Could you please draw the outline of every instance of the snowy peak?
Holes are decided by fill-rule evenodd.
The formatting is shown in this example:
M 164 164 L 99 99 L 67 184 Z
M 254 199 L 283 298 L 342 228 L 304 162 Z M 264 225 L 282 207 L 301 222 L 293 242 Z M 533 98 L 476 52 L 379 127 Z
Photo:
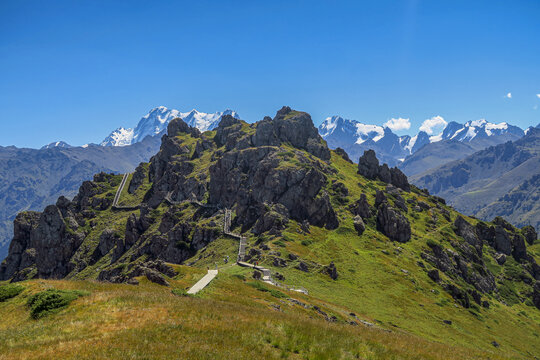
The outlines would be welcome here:
M 506 122 L 502 122 L 498 124 L 491 123 L 483 119 L 478 119 L 480 120 L 469 121 L 464 124 L 459 124 L 455 122 L 449 123 L 444 130 L 442 135 L 441 140 L 445 140 L 449 139 L 464 142 L 469 142 L 475 139 L 502 135 L 507 133 L 522 136 L 524 135 L 524 131 L 518 127 L 510 125 Z
M 356 144 L 361 144 L 366 141 L 371 140 L 377 142 L 385 135 L 385 130 L 382 126 L 365 124 L 359 122 L 354 120 L 345 119 L 339 116 L 333 116 L 325 119 L 325 120 L 319 127 L 319 134 L 325 139 L 333 135 L 333 137 L 346 135 L 350 137 L 354 137 Z
M 41 149 L 45 149 L 60 148 L 69 148 L 73 147 L 69 144 L 63 141 L 56 141 L 58 142 L 53 142 L 49 144 L 42 147 Z
M 202 131 L 212 130 L 217 126 L 222 116 L 228 114 L 239 119 L 239 115 L 236 112 L 229 109 L 222 112 L 210 113 L 206 113 L 200 112 L 194 109 L 188 112 L 180 112 L 179 110 L 169 109 L 163 106 L 159 106 L 149 111 L 149 113 L 142 117 L 137 125 L 134 129 L 119 128 L 112 132 L 101 144 L 103 146 L 124 146 L 139 142 L 148 136 L 154 136 L 165 131 L 170 120 L 179 117 L 183 119 L 188 125 L 195 127 Z

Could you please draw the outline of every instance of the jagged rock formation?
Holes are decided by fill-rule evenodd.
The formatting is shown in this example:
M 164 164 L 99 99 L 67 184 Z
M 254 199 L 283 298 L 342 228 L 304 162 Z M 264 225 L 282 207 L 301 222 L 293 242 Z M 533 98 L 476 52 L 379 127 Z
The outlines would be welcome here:
M 359 160 L 358 165 L 358 173 L 371 180 L 375 180 L 377 179 L 393 185 L 406 191 L 410 191 L 410 186 L 406 176 L 397 168 L 389 168 L 387 164 L 379 165 L 379 162 L 373 150 L 366 150 Z
M 104 280 L 123 281 L 140 274 L 159 280 L 150 270 L 117 269 L 119 264 L 128 264 L 142 257 L 180 263 L 221 235 L 221 231 L 214 218 L 220 214 L 218 209 L 226 207 L 236 209 L 236 223 L 258 235 L 266 231 L 276 235 L 291 219 L 311 225 L 335 229 L 339 223 L 325 188 L 328 182 L 326 175 L 334 171 L 327 163 L 331 153 L 318 134 L 308 114 L 283 107 L 273 119 L 267 118 L 250 126 L 228 115 L 223 117 L 213 137 L 189 126 L 179 118 L 170 121 L 159 152 L 152 158 L 148 167 L 142 165 L 137 168 L 128 187 L 128 193 L 135 194 L 146 180 L 153 185 L 145 194 L 139 212 L 128 214 L 124 229 L 109 228 L 95 220 L 96 212 L 111 211 L 112 191 L 118 184 L 118 177 L 102 173 L 81 185 L 78 195 L 71 201 L 63 197 L 40 213 L 22 213 L 15 221 L 16 234 L 12 242 L 9 256 L 0 268 L 0 278 L 20 280 L 30 277 L 55 278 L 73 276 L 92 264 L 105 261 L 112 266 L 100 272 L 98 278 Z M 183 200 L 202 201 L 207 197 L 206 213 L 194 215 L 208 220 L 196 222 L 186 220 L 178 211 Z M 168 202 L 170 206 L 162 215 L 157 216 L 156 210 Z M 92 245 L 82 245 L 85 240 L 95 237 Z

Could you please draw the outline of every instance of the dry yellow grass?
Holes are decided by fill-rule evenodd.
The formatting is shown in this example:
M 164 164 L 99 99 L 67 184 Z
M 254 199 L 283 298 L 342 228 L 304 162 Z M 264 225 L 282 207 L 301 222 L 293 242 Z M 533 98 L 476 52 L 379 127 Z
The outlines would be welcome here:
M 181 297 L 172 295 L 169 288 L 158 286 L 143 280 L 139 286 L 107 284 L 88 281 L 30 281 L 25 283 L 27 290 L 20 295 L 0 305 L 0 359 L 231 359 L 276 359 L 280 358 L 303 359 L 503 359 L 493 354 L 433 342 L 402 332 L 348 325 L 343 321 L 332 323 L 325 321 L 316 312 L 256 290 L 233 276 L 223 275 L 198 297 Z M 58 313 L 39 320 L 32 320 L 25 305 L 27 296 L 46 287 L 86 290 L 91 294 L 75 301 L 67 308 Z M 345 310 L 303 295 L 289 294 L 307 303 L 316 304 L 326 310 L 342 316 Z M 173 287 L 188 287 L 200 274 L 187 273 L 181 280 L 173 282 Z

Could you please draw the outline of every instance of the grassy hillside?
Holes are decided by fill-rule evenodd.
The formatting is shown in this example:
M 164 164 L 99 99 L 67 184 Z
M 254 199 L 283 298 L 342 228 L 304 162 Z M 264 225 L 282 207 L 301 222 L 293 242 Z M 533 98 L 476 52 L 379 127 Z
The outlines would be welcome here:
M 231 118 L 215 131 L 202 134 L 172 122 L 183 130 L 170 129 L 159 154 L 132 174 L 118 204 L 125 206 L 142 204 L 139 210 L 111 209 L 111 202 L 123 175 L 100 175 L 82 187 L 78 197 L 67 206 L 61 201 L 38 218 L 31 213 L 18 219 L 17 244 L 26 245 L 21 262 L 14 252 L 0 269 L 5 276 L 15 263 L 21 265 L 13 273 L 26 290 L 1 303 L 0 352 L 11 358 L 177 358 L 242 359 L 250 357 L 304 359 L 528 359 L 540 353 L 540 312 L 535 306 L 535 261 L 540 260 L 540 244 L 528 235 L 527 229 L 519 230 L 501 220 L 491 224 L 463 216 L 473 235 L 459 221 L 461 215 L 441 200 L 413 187 L 410 191 L 401 190 L 378 180 L 370 180 L 358 174 L 358 166 L 330 151 L 318 136 L 303 143 L 293 136 L 276 144 L 258 143 L 268 141 L 269 126 L 293 127 L 307 118 L 305 113 L 289 111 L 284 117 L 251 125 Z M 226 256 L 236 260 L 238 241 L 221 233 L 225 206 L 233 210 L 232 231 L 248 237 L 247 260 L 268 267 L 278 284 L 305 288 L 309 295 L 253 280 L 254 271 L 223 261 Z M 56 300 L 65 306 L 38 320 L 33 319 L 27 304 L 32 295 L 50 287 L 71 291 L 69 301 Z M 379 215 L 385 205 L 410 225 L 411 235 L 405 242 L 391 241 L 379 227 Z M 217 264 L 221 270 L 215 280 L 195 297 L 181 295 Z M 364 194 L 372 215 L 364 217 L 365 231 L 359 235 L 355 206 Z M 46 252 L 57 239 L 59 252 L 26 264 L 24 255 Z M 496 244 L 482 238 L 479 244 L 470 243 L 480 228 L 497 232 Z M 157 269 L 166 287 L 148 282 Z M 55 273 L 46 273 L 42 263 L 54 258 Z M 164 259 L 169 265 L 158 267 L 152 260 Z M 512 247 L 500 262 L 504 244 Z M 44 233 L 45 245 L 34 240 Z M 104 283 L 97 279 L 138 285 Z M 64 280 L 36 280 L 62 276 Z M 296 128 L 293 134 L 309 132 Z
M 0 325 L 0 359 L 94 359 L 117 358 L 144 359 L 243 359 L 251 357 L 269 359 L 450 359 L 502 359 L 512 355 L 512 351 L 491 349 L 485 352 L 458 345 L 454 346 L 432 341 L 395 329 L 388 331 L 373 327 L 346 324 L 345 320 L 358 322 L 348 315 L 348 310 L 313 297 L 296 293 L 286 294 L 308 306 L 317 305 L 321 310 L 339 317 L 337 322 L 326 322 L 320 313 L 311 308 L 307 309 L 284 298 L 276 298 L 268 292 L 259 291 L 243 280 L 238 268 L 228 268 L 214 282 L 196 297 L 174 296 L 169 288 L 159 286 L 142 279 L 138 286 L 101 283 L 89 281 L 67 281 L 35 280 L 24 282 L 25 291 L 0 305 L 0 315 L 3 319 Z M 87 293 L 56 314 L 36 320 L 31 318 L 26 303 L 31 294 L 50 287 L 66 290 L 83 290 Z M 183 288 L 193 284 L 203 273 L 189 267 L 178 267 L 180 274 L 172 282 L 172 288 Z

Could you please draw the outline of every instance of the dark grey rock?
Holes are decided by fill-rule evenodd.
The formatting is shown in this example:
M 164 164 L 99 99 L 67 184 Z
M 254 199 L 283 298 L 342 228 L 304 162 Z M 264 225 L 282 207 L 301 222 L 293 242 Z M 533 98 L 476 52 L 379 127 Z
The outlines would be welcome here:
M 394 241 L 403 242 L 409 241 L 411 236 L 411 229 L 410 224 L 406 217 L 390 207 L 389 207 L 387 203 L 384 203 L 379 206 L 377 217 L 377 229 Z
M 324 270 L 333 280 L 337 280 L 337 279 L 339 275 L 335 266 L 334 262 L 331 262 L 329 265 L 324 268 Z

